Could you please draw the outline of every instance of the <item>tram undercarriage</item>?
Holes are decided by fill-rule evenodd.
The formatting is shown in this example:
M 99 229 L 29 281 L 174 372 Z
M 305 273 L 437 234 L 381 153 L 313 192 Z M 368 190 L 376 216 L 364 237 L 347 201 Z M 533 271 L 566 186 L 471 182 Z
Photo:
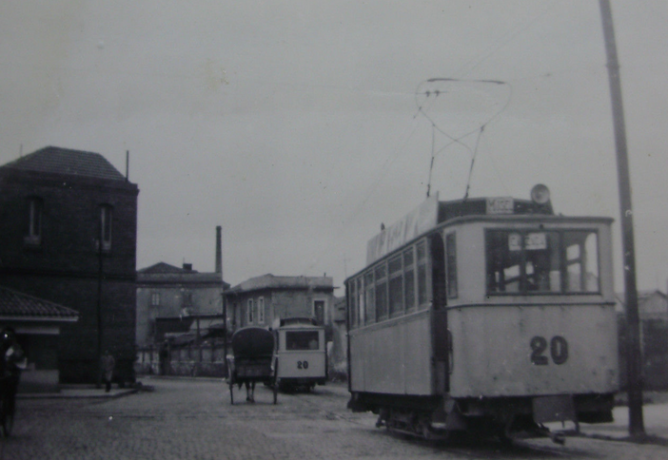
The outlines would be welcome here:
M 370 411 L 378 415 L 376 427 L 384 427 L 391 432 L 433 441 L 447 441 L 455 435 L 470 434 L 478 437 L 497 438 L 504 442 L 520 439 L 543 437 L 549 437 L 556 443 L 561 444 L 565 443 L 565 431 L 551 431 L 544 424 L 552 421 L 573 422 L 575 431 L 579 431 L 579 421 L 590 423 L 599 423 L 612 421 L 613 395 L 562 395 L 542 397 L 468 398 L 464 399 L 387 395 L 363 393 L 354 393 L 347 406 L 355 412 Z

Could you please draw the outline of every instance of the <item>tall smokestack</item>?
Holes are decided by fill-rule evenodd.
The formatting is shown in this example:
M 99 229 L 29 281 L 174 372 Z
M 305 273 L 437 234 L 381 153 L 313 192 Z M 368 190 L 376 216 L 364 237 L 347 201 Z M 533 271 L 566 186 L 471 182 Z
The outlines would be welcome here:
M 215 272 L 222 275 L 222 227 L 217 225 L 216 230 L 216 265 Z

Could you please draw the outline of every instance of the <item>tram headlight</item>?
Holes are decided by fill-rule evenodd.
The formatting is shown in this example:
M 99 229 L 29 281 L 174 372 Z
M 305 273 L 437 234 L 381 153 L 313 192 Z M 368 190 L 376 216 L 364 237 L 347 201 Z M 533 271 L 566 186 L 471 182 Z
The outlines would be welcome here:
M 537 184 L 532 188 L 531 193 L 531 198 L 533 202 L 540 205 L 544 205 L 550 203 L 550 193 L 548 187 L 543 184 Z

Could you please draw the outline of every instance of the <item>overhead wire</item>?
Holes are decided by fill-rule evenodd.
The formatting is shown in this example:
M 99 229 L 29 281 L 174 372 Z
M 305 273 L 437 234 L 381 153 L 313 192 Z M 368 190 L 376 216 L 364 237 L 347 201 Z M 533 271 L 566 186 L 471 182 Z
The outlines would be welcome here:
M 428 191 L 430 188 L 432 171 L 434 162 L 437 155 L 453 144 L 459 144 L 472 153 L 472 158 L 465 197 L 467 198 L 475 160 L 478 150 L 478 145 L 485 128 L 508 108 L 512 99 L 512 87 L 508 81 L 479 80 L 479 82 L 493 83 L 507 85 L 509 92 L 507 100 L 503 107 L 481 126 L 458 137 L 452 136 L 437 125 L 425 112 L 424 104 L 418 104 L 418 108 L 412 117 L 414 121 L 421 113 L 432 123 L 432 149 L 428 185 Z M 554 8 L 555 2 L 552 2 L 548 7 L 525 23 L 507 33 L 504 37 L 509 37 L 480 57 L 475 57 L 468 61 L 457 71 L 451 75 L 455 76 L 462 72 L 461 77 L 466 76 L 523 32 L 529 28 L 541 17 Z M 343 227 L 357 216 L 364 208 L 383 178 L 383 174 L 388 166 L 395 161 L 402 149 L 417 129 L 417 124 L 414 124 L 405 140 L 395 150 L 392 155 L 387 157 L 376 178 L 359 204 L 347 218 L 342 221 Z M 449 138 L 450 142 L 436 151 L 435 135 L 437 131 Z M 478 131 L 475 149 L 473 149 L 461 141 Z M 327 249 L 323 250 L 309 266 L 308 269 L 312 269 L 322 258 L 323 254 L 329 252 L 334 243 L 330 243 Z M 490 153 L 496 174 L 499 175 L 499 171 L 495 161 Z M 473 63 L 470 69 L 465 68 Z M 455 81 L 454 77 L 449 79 Z

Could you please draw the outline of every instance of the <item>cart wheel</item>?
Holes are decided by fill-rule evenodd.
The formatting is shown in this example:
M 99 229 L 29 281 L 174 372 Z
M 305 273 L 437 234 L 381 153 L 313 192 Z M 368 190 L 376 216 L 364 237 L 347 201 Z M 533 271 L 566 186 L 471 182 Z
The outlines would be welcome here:
M 234 385 L 231 383 L 229 385 L 230 398 L 232 406 L 234 403 L 233 393 L 233 389 Z

